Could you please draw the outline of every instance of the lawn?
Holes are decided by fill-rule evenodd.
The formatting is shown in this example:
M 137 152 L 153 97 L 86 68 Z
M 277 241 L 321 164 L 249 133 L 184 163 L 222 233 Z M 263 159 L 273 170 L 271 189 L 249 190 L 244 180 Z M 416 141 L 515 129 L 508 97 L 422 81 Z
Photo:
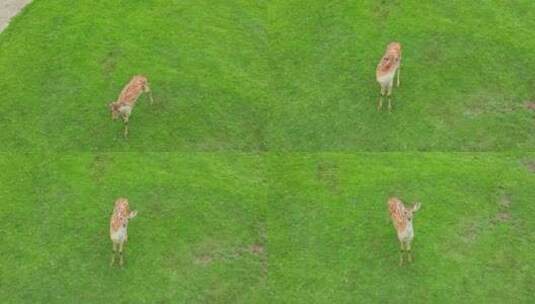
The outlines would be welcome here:
M 2 237 L 0 272 L 0 297 L 3 303 L 97 303 L 110 302 L 133 303 L 372 303 L 529 303 L 535 284 L 534 234 L 535 155 L 423 153 L 295 154 L 267 154 L 263 155 L 210 153 L 112 153 L 36 154 L 16 155 L 3 153 L 0 158 L 0 233 Z M 399 268 L 399 245 L 386 210 L 386 198 L 395 194 L 407 202 L 420 201 L 423 207 L 415 217 L 414 263 Z M 109 219 L 115 198 L 125 195 L 139 215 L 130 221 L 125 268 L 110 267 L 111 245 L 108 235 Z
M 0 154 L 0 232 L 2 243 L 0 247 L 0 302 L 5 303 L 255 303 L 265 296 L 267 270 L 265 212 L 266 194 L 262 180 L 262 167 L 256 156 L 171 154 L 157 153 L 131 153 L 103 154 L 78 153 L 55 155 L 32 154 L 20 156 L 9 154 Z M 125 267 L 109 267 L 113 247 L 109 238 L 109 221 L 115 199 L 122 196 L 127 197 L 132 208 L 138 210 L 138 215 L 129 224 L 129 240 L 125 250 Z
M 526 108 L 526 102 L 534 102 L 535 75 L 531 72 L 535 62 L 532 52 L 535 47 L 531 29 L 535 27 L 535 3 L 531 1 L 469 3 L 465 1 L 432 2 L 410 1 L 222 1 L 98 1 L 36 0 L 0 35 L 0 119 L 2 126 L 0 137 L 3 151 L 229 151 L 490 151 L 533 150 L 535 146 L 534 112 Z M 131 76 L 138 73 L 148 75 L 157 103 L 151 107 L 143 96 L 132 117 L 129 141 L 122 139 L 120 123 L 111 121 L 106 104 L 115 98 Z M 394 109 L 391 114 L 375 111 L 379 88 L 374 77 L 375 68 L 387 43 L 395 39 L 403 44 L 402 85 L 394 90 Z
M 535 1 L 401 1 L 237 0 L 181 1 L 161 0 L 95 1 L 33 0 L 0 36 L 0 303 L 531 303 L 535 282 L 535 186 L 535 38 Z M 423 206 L 415 217 L 414 263 L 399 268 L 399 243 L 387 214 L 386 201 L 391 194 Z M 380 89 L 375 80 L 375 68 L 388 43 L 395 40 L 402 43 L 401 87 L 393 89 L 393 112 L 375 110 Z M 142 95 L 131 116 L 128 139 L 123 138 L 122 123 L 112 120 L 107 104 L 116 98 L 127 81 L 136 73 L 148 76 L 156 103 Z M 140 214 L 130 222 L 125 267 L 109 267 L 112 251 L 108 228 L 114 201 L 123 195 Z
M 531 155 L 531 173 L 524 158 L 487 154 L 401 153 L 331 154 L 301 154 L 272 157 L 269 163 L 271 185 L 269 195 L 268 223 L 270 271 L 269 275 L 273 296 L 272 303 L 531 303 L 535 292 L 535 228 L 533 199 L 535 195 L 535 155 Z M 386 205 L 387 197 L 396 195 L 408 203 L 419 201 L 423 205 L 414 218 L 415 238 L 413 244 L 414 263 L 399 268 L 399 245 L 394 228 L 389 219 Z

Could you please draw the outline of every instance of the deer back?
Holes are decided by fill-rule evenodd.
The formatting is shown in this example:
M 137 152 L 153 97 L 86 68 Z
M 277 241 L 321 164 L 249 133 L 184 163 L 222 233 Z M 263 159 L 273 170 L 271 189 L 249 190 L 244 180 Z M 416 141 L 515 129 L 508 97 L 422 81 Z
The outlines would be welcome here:
M 388 45 L 385 53 L 381 59 L 378 65 L 376 70 L 376 74 L 377 78 L 383 77 L 384 75 L 389 74 L 395 71 L 399 66 L 401 58 L 401 46 L 398 42 L 393 42 Z
M 122 104 L 133 105 L 137 100 L 137 99 L 144 91 L 148 81 L 146 77 L 138 75 L 132 78 L 128 84 L 124 87 L 119 96 L 117 102 Z
M 397 198 L 390 198 L 388 201 L 389 212 L 395 228 L 398 232 L 403 231 L 407 228 L 408 221 L 407 220 L 405 214 L 405 209 L 406 209 L 402 201 Z
M 120 229 L 120 227 L 128 222 L 128 217 L 130 213 L 130 212 L 128 204 L 128 200 L 124 198 L 120 198 L 116 200 L 114 209 L 110 222 L 110 227 L 111 231 L 116 231 Z

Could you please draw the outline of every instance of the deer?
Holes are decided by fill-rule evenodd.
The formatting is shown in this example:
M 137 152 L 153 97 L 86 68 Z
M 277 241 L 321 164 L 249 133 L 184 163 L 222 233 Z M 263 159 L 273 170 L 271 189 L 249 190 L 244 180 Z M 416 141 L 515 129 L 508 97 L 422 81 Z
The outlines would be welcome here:
M 376 80 L 380 85 L 381 89 L 377 109 L 379 112 L 382 108 L 382 100 L 384 95 L 387 94 L 388 104 L 388 109 L 390 112 L 392 108 L 391 101 L 391 95 L 394 79 L 397 71 L 397 87 L 401 86 L 400 85 L 400 75 L 401 53 L 401 44 L 397 42 L 393 42 L 388 45 L 385 53 L 377 66 L 376 73 Z
M 411 243 L 414 237 L 413 221 L 414 214 L 420 209 L 421 205 L 419 202 L 415 202 L 412 206 L 406 207 L 401 200 L 395 197 L 388 198 L 388 207 L 390 216 L 397 234 L 397 236 L 401 246 L 400 257 L 400 266 L 404 265 L 403 264 L 404 251 L 407 253 L 408 262 L 412 263 L 411 247 Z
M 121 117 L 124 123 L 124 137 L 127 138 L 128 132 L 128 122 L 133 108 L 139 97 L 142 93 L 148 93 L 150 100 L 151 106 L 153 103 L 153 97 L 148 83 L 148 79 L 144 76 L 140 75 L 135 75 L 130 81 L 123 89 L 120 94 L 117 100 L 109 103 L 109 107 L 111 111 L 112 115 L 112 120 L 116 120 L 117 118 Z
M 127 229 L 129 220 L 133 218 L 137 215 L 137 211 L 130 211 L 128 201 L 126 198 L 118 198 L 115 203 L 114 209 L 110 221 L 110 238 L 112 242 L 113 246 L 113 252 L 111 261 L 110 266 L 114 265 L 117 252 L 119 255 L 119 265 L 123 267 L 123 248 L 125 243 L 128 239 Z

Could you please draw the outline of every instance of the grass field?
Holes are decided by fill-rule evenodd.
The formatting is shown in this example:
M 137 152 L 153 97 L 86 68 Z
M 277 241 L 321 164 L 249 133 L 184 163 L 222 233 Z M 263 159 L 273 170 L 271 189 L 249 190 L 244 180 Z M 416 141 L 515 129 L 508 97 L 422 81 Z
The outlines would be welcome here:
M 469 3 L 465 1 L 434 2 L 408 1 L 168 1 L 45 1 L 35 0 L 0 37 L 0 113 L 2 150 L 121 151 L 287 151 L 488 151 L 533 150 L 535 146 L 533 112 L 527 109 L 525 103 L 534 100 L 535 75 L 530 71 L 535 64 L 532 54 L 535 44 L 531 31 L 535 26 L 535 3 L 531 1 Z M 117 97 L 123 85 L 136 73 L 146 74 L 151 81 L 157 103 L 151 107 L 143 97 L 132 117 L 130 141 L 122 140 L 120 123 L 112 123 L 106 104 Z M 378 94 L 374 71 L 387 43 L 398 39 L 403 45 L 402 86 L 394 92 L 394 113 L 390 114 L 375 111 Z
M 535 90 L 534 55 L 535 1 L 341 1 L 155 0 L 101 1 L 34 0 L 0 36 L 0 303 L 531 303 L 535 289 L 535 206 Z M 414 264 L 399 267 L 399 244 L 386 210 L 386 199 L 393 194 L 408 202 L 420 201 L 423 207 L 415 217 Z M 374 70 L 388 42 L 398 40 L 404 45 L 400 88 L 395 88 L 393 113 L 375 111 L 379 90 Z M 112 122 L 107 106 L 135 73 L 149 77 L 156 103 L 152 106 L 143 95 L 132 114 L 128 141 L 123 138 L 121 122 Z M 109 267 L 112 246 L 107 232 L 114 201 L 123 195 L 140 214 L 130 223 L 125 268 Z
M 20 156 L 3 154 L 0 160 L 0 233 L 2 237 L 0 272 L 0 300 L 4 303 L 256 303 L 265 290 L 267 262 L 264 249 L 266 241 L 265 212 L 266 193 L 263 185 L 261 164 L 255 156 L 168 154 L 156 153 L 102 154 L 78 153 L 73 155 L 48 155 L 45 160 L 41 154 Z M 121 196 L 129 198 L 131 207 L 140 213 L 129 223 L 129 242 L 126 247 L 124 269 L 109 267 L 112 251 L 109 239 L 109 220 L 115 199 Z
M 534 221 L 535 174 L 529 172 L 518 158 L 501 155 L 423 153 L 411 154 L 399 153 L 333 154 L 302 154 L 274 158 L 270 166 L 272 184 L 270 194 L 268 214 L 270 281 L 274 296 L 272 303 L 530 303 L 535 292 Z M 413 245 L 415 260 L 410 266 L 399 267 L 399 243 L 387 213 L 386 200 L 391 195 L 396 195 L 408 202 L 420 201 L 423 207 L 414 217 L 415 239 Z
M 534 291 L 534 272 L 533 245 L 535 238 L 534 205 L 535 155 L 417 153 L 321 154 L 271 154 L 261 157 L 246 154 L 77 153 L 43 156 L 39 154 L 22 155 L 2 154 L 0 161 L 0 204 L 2 245 L 0 249 L 0 297 L 3 303 L 95 303 L 110 302 L 143 303 L 404 303 L 528 303 Z M 399 245 L 386 211 L 386 198 L 395 194 L 409 202 L 419 200 L 423 207 L 415 218 L 416 237 L 413 246 L 415 261 L 410 266 L 398 267 Z M 125 268 L 110 268 L 111 244 L 108 238 L 108 222 L 114 199 L 126 195 L 139 214 L 130 224 Z

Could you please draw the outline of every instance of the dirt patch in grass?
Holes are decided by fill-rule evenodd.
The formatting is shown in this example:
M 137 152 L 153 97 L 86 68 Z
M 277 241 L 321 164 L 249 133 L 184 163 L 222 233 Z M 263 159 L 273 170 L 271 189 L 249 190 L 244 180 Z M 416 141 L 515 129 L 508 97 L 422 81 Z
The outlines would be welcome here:
M 198 265 L 206 266 L 211 264 L 213 260 L 213 258 L 209 255 L 205 255 L 207 254 L 199 256 L 194 259 L 194 263 Z
M 510 208 L 510 207 L 512 203 L 511 196 L 507 193 L 503 193 L 500 197 L 498 203 L 498 205 L 502 208 Z
M 338 167 L 336 163 L 327 161 L 321 161 L 317 166 L 316 172 L 317 178 L 321 183 L 325 185 L 328 190 L 334 193 L 338 193 Z
M 109 155 L 99 154 L 94 157 L 92 162 L 91 165 L 91 175 L 94 181 L 97 183 L 101 182 L 103 176 L 107 175 L 106 174 L 107 169 L 112 159 Z
M 532 110 L 535 111 L 535 101 L 527 101 L 526 100 L 525 105 L 528 110 Z
M 101 63 L 102 73 L 104 77 L 109 77 L 112 75 L 116 68 L 118 59 L 120 58 L 121 54 L 121 49 L 116 48 L 110 51 L 106 54 L 105 58 L 101 60 Z
M 521 110 L 522 106 L 515 102 L 513 97 L 501 94 L 483 91 L 476 92 L 466 98 L 466 106 L 463 114 L 467 117 L 473 118 L 484 115 L 493 114 L 509 114 Z
M 512 204 L 512 199 L 509 193 L 508 193 L 503 192 L 499 197 L 498 202 L 499 210 L 496 214 L 491 220 L 491 224 L 495 225 L 499 223 L 505 223 L 510 221 L 511 219 L 511 215 L 509 211 L 510 208 Z
M 375 17 L 380 21 L 384 23 L 387 20 L 390 15 L 391 11 L 392 11 L 396 10 L 399 6 L 399 1 L 393 1 L 384 0 L 380 1 L 376 1 L 373 10 Z
M 534 173 L 535 173 L 535 160 L 524 160 L 523 162 L 524 166 L 528 169 L 529 172 Z
M 201 244 L 193 259 L 194 264 L 204 266 L 209 266 L 215 263 L 221 262 L 223 263 L 242 258 L 248 255 L 252 255 L 260 259 L 262 280 L 267 279 L 268 267 L 268 261 L 267 250 L 265 245 L 267 241 L 267 233 L 265 224 L 259 224 L 257 229 L 259 237 L 258 241 L 248 245 L 228 248 L 221 248 L 220 245 L 215 242 L 208 242 Z
M 480 225 L 476 222 L 471 222 L 466 225 L 462 230 L 463 232 L 461 238 L 465 243 L 471 243 L 475 241 L 480 233 L 481 229 L 480 230 Z
M 498 212 L 492 221 L 493 224 L 509 222 L 511 219 L 511 214 L 508 212 Z
M 263 246 L 259 244 L 253 244 L 249 246 L 249 252 L 255 255 L 260 255 L 264 254 L 264 246 Z

